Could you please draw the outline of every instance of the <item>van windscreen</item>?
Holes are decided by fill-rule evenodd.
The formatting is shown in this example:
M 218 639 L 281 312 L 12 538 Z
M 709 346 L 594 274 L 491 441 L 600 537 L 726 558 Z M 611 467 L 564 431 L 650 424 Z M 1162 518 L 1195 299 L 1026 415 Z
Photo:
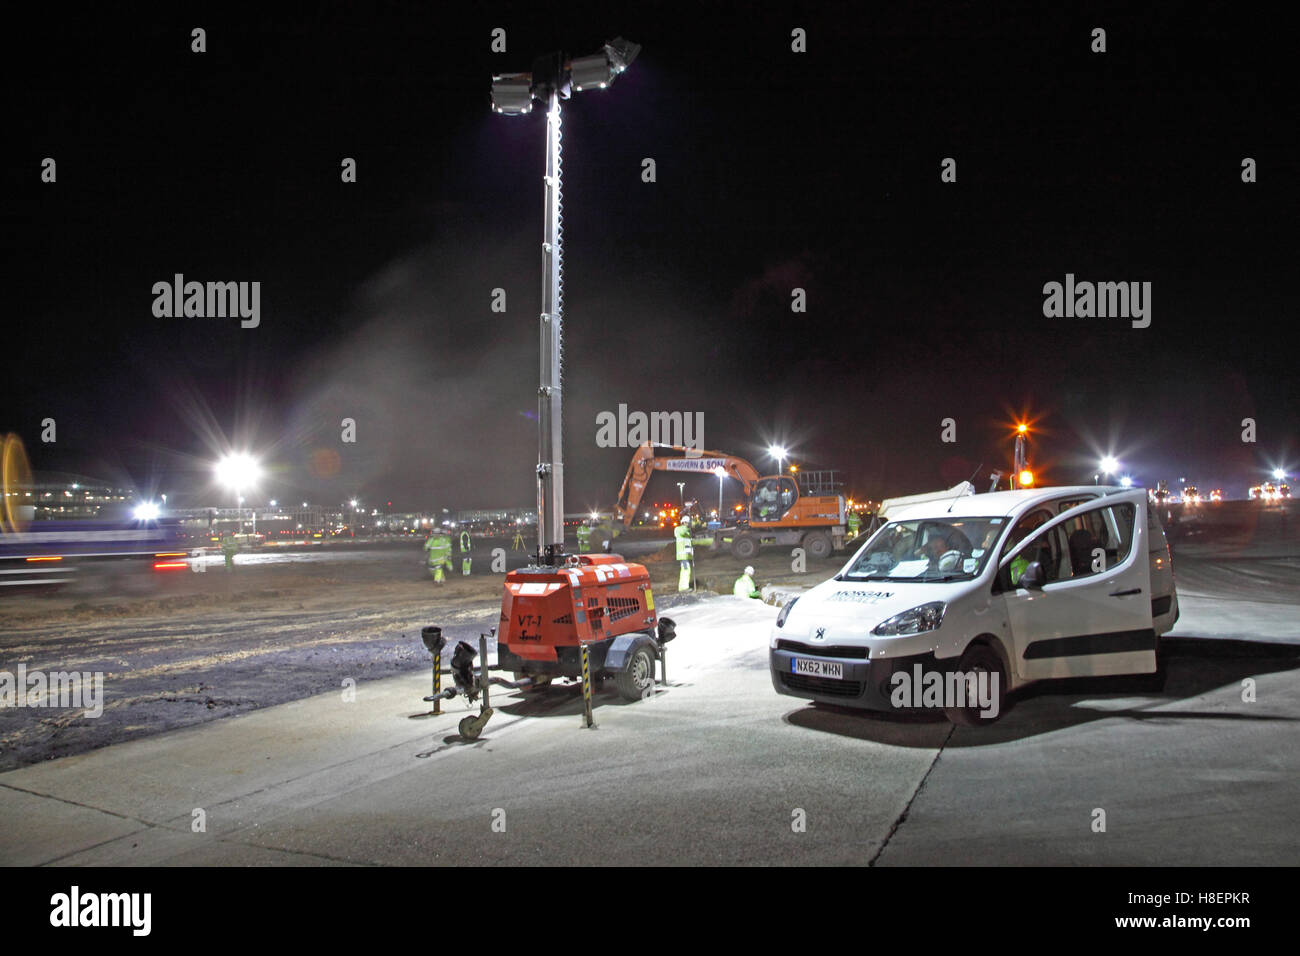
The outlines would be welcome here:
M 870 540 L 854 563 L 843 575 L 847 580 L 950 581 L 972 579 L 979 575 L 996 549 L 997 541 L 1006 524 L 1003 517 L 944 516 L 935 518 L 920 518 L 891 522 L 880 529 Z

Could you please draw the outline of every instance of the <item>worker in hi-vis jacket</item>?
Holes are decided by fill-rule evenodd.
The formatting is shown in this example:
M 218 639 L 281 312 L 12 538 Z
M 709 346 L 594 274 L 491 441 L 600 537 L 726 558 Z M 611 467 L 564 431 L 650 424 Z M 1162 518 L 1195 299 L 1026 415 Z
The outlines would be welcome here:
M 679 592 L 690 590 L 693 576 L 693 545 L 689 520 L 684 514 L 674 532 L 676 547 L 676 557 L 679 562 Z

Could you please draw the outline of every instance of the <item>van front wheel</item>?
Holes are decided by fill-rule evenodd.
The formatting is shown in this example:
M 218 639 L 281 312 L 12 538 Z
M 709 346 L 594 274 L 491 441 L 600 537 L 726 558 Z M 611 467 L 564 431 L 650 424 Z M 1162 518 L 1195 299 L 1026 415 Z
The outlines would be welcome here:
M 961 726 L 981 726 L 994 723 L 1002 715 L 1006 694 L 1006 674 L 1000 657 L 990 647 L 978 645 L 967 650 L 957 668 L 965 678 L 953 687 L 964 699 L 946 701 L 945 714 L 953 724 Z

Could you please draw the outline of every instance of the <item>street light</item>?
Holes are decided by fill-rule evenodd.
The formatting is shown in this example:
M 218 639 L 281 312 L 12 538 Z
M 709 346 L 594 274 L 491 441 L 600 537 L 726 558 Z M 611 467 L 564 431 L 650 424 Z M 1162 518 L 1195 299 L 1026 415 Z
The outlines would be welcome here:
M 684 482 L 678 482 L 677 484 L 679 488 L 679 494 L 683 512 L 685 508 L 684 495 Z
M 778 464 L 777 474 L 783 473 L 783 462 L 787 455 L 787 450 L 784 446 L 778 445 L 773 445 L 768 447 L 768 454 L 777 460 Z
M 242 491 L 254 487 L 261 476 L 261 466 L 253 456 L 246 452 L 238 452 L 226 455 L 215 464 L 214 469 L 218 482 L 227 487 L 235 496 L 240 507 L 238 516 L 242 529 L 242 506 L 243 500 Z M 253 533 L 256 534 L 256 512 L 253 508 Z
M 553 566 L 564 549 L 563 496 L 561 357 L 563 313 L 562 282 L 561 152 L 561 99 L 569 99 L 574 91 L 608 87 L 637 57 L 641 47 L 620 37 L 606 43 L 597 53 L 570 61 L 557 52 L 535 59 L 532 72 L 492 76 L 492 110 L 505 116 L 530 114 L 534 100 L 547 106 L 543 259 L 543 293 L 540 319 L 541 371 L 538 398 L 539 453 L 537 466 L 538 494 L 538 563 L 544 566 Z
M 719 497 L 718 514 L 721 515 L 722 509 L 723 483 L 726 476 L 726 470 L 720 466 L 714 467 L 714 474 L 719 478 Z
M 261 474 L 260 464 L 250 455 L 242 452 L 229 454 L 215 464 L 216 477 L 220 483 L 237 492 L 255 485 Z
M 1133 483 L 1133 479 L 1129 476 L 1125 476 L 1121 478 L 1121 486 L 1125 488 L 1130 488 Z

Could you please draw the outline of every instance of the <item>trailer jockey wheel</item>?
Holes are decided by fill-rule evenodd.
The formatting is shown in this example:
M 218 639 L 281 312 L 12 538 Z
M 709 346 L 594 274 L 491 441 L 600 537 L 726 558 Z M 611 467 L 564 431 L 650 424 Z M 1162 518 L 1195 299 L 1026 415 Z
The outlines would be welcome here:
M 474 725 L 476 719 L 474 715 L 468 715 L 459 722 L 458 729 L 461 736 L 466 739 L 473 740 L 478 738 L 479 731 Z
M 626 700 L 633 701 L 641 699 L 646 689 L 654 683 L 654 656 L 649 646 L 643 644 L 637 647 L 623 669 L 618 672 L 615 679 L 619 694 Z

